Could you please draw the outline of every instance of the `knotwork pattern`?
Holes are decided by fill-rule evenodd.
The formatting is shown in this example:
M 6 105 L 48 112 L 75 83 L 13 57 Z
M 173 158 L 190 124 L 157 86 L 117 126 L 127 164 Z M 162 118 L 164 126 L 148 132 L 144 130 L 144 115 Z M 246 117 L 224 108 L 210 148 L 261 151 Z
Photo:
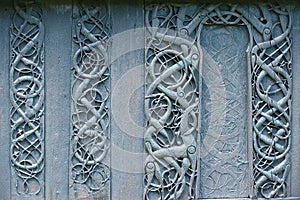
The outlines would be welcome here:
M 44 29 L 41 10 L 36 7 L 32 7 L 25 2 L 15 2 L 15 12 L 12 19 L 10 38 L 10 53 L 11 58 L 10 65 L 10 98 L 12 106 L 11 113 L 11 160 L 13 169 L 16 176 L 16 190 L 18 194 L 38 195 L 42 193 L 44 161 L 44 131 L 43 127 L 44 123 L 44 36 Z
M 273 6 L 260 7 L 261 15 L 258 19 L 265 28 L 256 30 L 262 37 L 257 37 L 254 31 L 254 44 L 251 52 L 252 56 L 252 90 L 253 100 L 252 104 L 253 114 L 253 129 L 254 165 L 254 191 L 256 196 L 265 198 L 282 197 L 287 196 L 287 177 L 290 170 L 290 157 L 289 152 L 291 144 L 291 88 L 292 84 L 291 79 L 291 43 L 290 34 L 292 22 L 291 21 L 291 15 L 288 9 L 283 6 Z
M 155 5 L 147 7 L 146 18 L 147 33 L 146 44 L 146 81 L 147 87 L 145 100 L 147 123 L 147 129 L 144 137 L 146 150 L 148 154 L 145 165 L 145 199 L 195 199 L 195 186 L 199 164 L 196 157 L 200 143 L 197 136 L 198 126 L 197 120 L 198 116 L 198 79 L 196 71 L 201 69 L 202 48 L 199 39 L 203 25 L 214 25 L 247 26 L 249 34 L 249 62 L 248 66 L 251 70 L 251 90 L 252 118 L 252 130 L 248 130 L 248 134 L 253 133 L 252 141 L 248 144 L 253 144 L 253 164 L 254 194 L 248 194 L 258 197 L 273 198 L 287 196 L 287 178 L 290 166 L 289 153 L 291 141 L 290 133 L 291 113 L 291 42 L 290 38 L 291 20 L 289 9 L 281 5 L 239 6 L 233 5 L 205 5 L 201 6 L 179 5 Z M 240 175 L 239 166 L 236 170 L 225 169 L 233 178 Z M 240 150 L 235 158 L 244 165 L 250 162 L 243 156 L 238 158 L 238 154 L 243 155 Z M 218 190 L 219 180 L 213 179 L 209 173 L 208 177 L 216 184 L 211 190 Z M 234 146 L 245 146 L 245 141 L 239 140 Z M 211 156 L 218 155 L 217 151 L 210 151 Z M 220 161 L 215 161 L 213 165 L 218 166 Z M 201 166 L 205 162 L 201 156 Z M 230 140 L 224 143 L 230 145 Z M 233 183 L 226 183 L 236 187 Z
M 108 46 L 109 28 L 107 24 L 108 16 L 108 10 L 104 7 L 88 7 L 79 5 L 74 12 L 74 39 L 73 45 L 74 53 L 73 58 L 74 74 L 72 88 L 72 127 L 71 150 L 72 154 L 71 161 L 71 173 L 74 189 L 79 185 L 84 186 L 88 192 L 96 192 L 102 189 L 109 184 L 109 178 L 110 174 L 109 165 L 102 163 L 108 153 L 109 147 L 109 110 L 108 106 L 109 94 L 109 76 Z
M 144 137 L 145 147 L 148 154 L 145 163 L 145 190 L 144 195 L 145 199 L 195 199 L 197 175 L 198 171 L 197 154 L 197 144 L 199 105 L 198 107 L 199 97 L 198 89 L 199 76 L 197 72 L 200 54 L 194 42 L 179 36 L 177 25 L 176 8 L 169 6 L 157 6 L 149 8 L 146 13 L 147 41 L 146 48 L 146 85 L 147 83 L 145 103 L 146 108 L 147 128 Z

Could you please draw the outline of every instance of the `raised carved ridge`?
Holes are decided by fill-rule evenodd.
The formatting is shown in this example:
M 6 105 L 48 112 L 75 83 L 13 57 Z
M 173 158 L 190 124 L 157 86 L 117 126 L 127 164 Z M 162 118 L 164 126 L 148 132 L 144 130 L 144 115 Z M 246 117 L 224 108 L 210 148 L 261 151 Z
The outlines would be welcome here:
M 13 169 L 16 176 L 16 190 L 19 195 L 41 195 L 43 187 L 44 155 L 44 64 L 44 26 L 42 20 L 42 11 L 37 7 L 24 1 L 15 1 L 15 12 L 13 16 L 10 35 L 10 51 L 11 55 L 10 70 L 10 98 L 12 106 L 11 113 L 11 160 Z
M 80 5 L 74 7 L 74 21 L 73 56 L 73 65 L 74 73 L 72 87 L 72 120 L 71 153 L 71 186 L 75 191 L 79 188 L 83 188 L 88 193 L 95 193 L 109 189 L 110 173 L 108 151 L 109 153 L 109 97 L 110 91 L 109 84 L 110 76 L 109 72 L 108 47 L 109 27 L 107 26 L 108 20 L 108 12 L 106 7 L 84 6 Z

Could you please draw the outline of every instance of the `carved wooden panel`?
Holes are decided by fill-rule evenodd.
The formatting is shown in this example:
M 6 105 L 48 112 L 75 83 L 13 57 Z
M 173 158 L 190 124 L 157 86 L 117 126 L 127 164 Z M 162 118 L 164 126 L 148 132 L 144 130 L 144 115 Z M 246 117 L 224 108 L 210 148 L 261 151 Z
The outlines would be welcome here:
M 262 6 L 258 8 L 251 8 L 251 14 L 260 11 L 259 21 L 261 22 L 256 24 L 253 34 L 253 47 L 251 52 L 252 86 L 252 104 L 253 142 L 254 158 L 253 162 L 254 172 L 254 195 L 260 197 L 268 198 L 279 197 L 286 197 L 288 194 L 288 175 L 290 171 L 291 125 L 291 116 L 292 72 L 291 40 L 290 35 L 292 24 L 290 11 L 289 7 L 273 5 L 274 6 Z M 257 25 L 263 25 L 261 28 Z
M 10 52 L 11 56 L 10 67 L 10 98 L 12 107 L 11 112 L 11 152 L 12 172 L 15 185 L 14 191 L 19 195 L 24 196 L 33 195 L 42 197 L 44 192 L 44 180 L 43 178 L 44 170 L 44 82 L 44 27 L 42 19 L 42 13 L 40 9 L 34 5 L 23 2 L 15 2 L 15 14 L 13 15 L 10 36 Z
M 145 199 L 195 199 L 197 181 L 199 164 L 197 157 L 197 141 L 199 138 L 198 134 L 199 100 L 199 73 L 198 69 L 200 54 L 195 42 L 179 36 L 178 28 L 178 19 L 176 16 L 178 9 L 171 6 L 158 6 L 149 8 L 146 13 L 146 28 L 147 32 L 146 45 L 146 83 L 145 112 L 147 120 L 147 126 L 144 138 L 145 146 L 148 156 L 145 162 L 145 191 L 144 195 Z
M 248 44 L 249 38 L 246 27 L 240 26 L 204 26 L 200 38 L 203 55 L 202 80 L 202 103 L 201 125 L 200 172 L 200 195 L 202 198 L 231 197 L 247 197 L 249 190 L 249 164 L 247 144 L 248 139 L 247 120 L 247 108 L 250 106 L 247 103 L 247 88 L 249 79 L 247 76 L 247 58 L 246 51 Z
M 109 110 L 108 103 L 110 94 L 109 81 L 110 79 L 108 53 L 109 45 L 108 41 L 109 35 L 108 12 L 107 8 L 102 3 L 101 7 L 93 5 L 82 5 L 78 3 L 73 10 L 73 20 L 74 24 L 73 29 L 73 70 L 74 72 L 72 86 L 72 106 L 71 110 L 72 114 L 71 147 L 71 170 L 70 195 L 74 198 L 87 198 L 87 196 L 95 198 L 109 198 L 110 178 L 109 155 Z
M 145 165 L 145 196 L 149 199 L 155 198 L 168 199 L 172 198 L 191 199 L 197 198 L 198 192 L 194 183 L 197 175 L 200 182 L 200 197 L 245 197 L 250 196 L 270 198 L 287 196 L 287 178 L 290 164 L 289 157 L 290 144 L 291 72 L 290 32 L 291 28 L 291 16 L 288 7 L 273 5 L 247 6 L 227 5 L 205 5 L 201 6 L 175 5 L 151 5 L 147 7 L 146 20 L 147 37 L 146 42 L 147 53 L 146 62 L 146 75 L 147 93 L 145 99 L 145 110 L 148 123 L 145 135 L 145 147 L 148 153 Z M 204 25 L 233 26 L 243 26 L 248 29 L 248 48 L 244 42 L 244 50 L 236 50 L 226 47 L 229 38 L 213 39 L 201 36 Z M 199 90 L 197 85 L 199 81 L 194 71 L 199 71 L 203 78 L 219 84 L 210 94 L 218 92 L 219 101 L 217 107 L 201 112 L 205 116 L 200 116 L 202 124 L 199 143 L 198 138 L 198 113 L 197 109 L 200 103 L 198 96 L 204 93 Z M 239 64 L 242 69 L 247 68 L 247 73 L 252 77 L 243 77 L 236 81 L 236 72 L 229 70 L 234 70 Z M 217 43 L 220 47 L 213 52 L 204 44 L 208 40 L 212 43 Z M 200 145 L 200 154 L 191 156 L 188 149 L 191 145 L 197 153 Z M 235 35 L 235 29 L 225 26 L 223 30 Z M 196 160 L 201 157 L 200 179 L 198 170 L 199 166 Z M 251 146 L 249 154 L 253 154 L 253 159 L 247 156 L 247 146 Z M 247 111 L 252 110 L 251 120 L 245 116 Z M 210 120 L 210 126 L 205 127 L 205 121 Z M 218 74 L 212 71 L 217 69 L 215 65 L 219 65 Z M 196 108 L 193 112 L 187 111 L 190 107 Z M 233 45 L 240 40 L 236 39 L 229 45 Z M 251 128 L 247 128 L 247 122 L 252 124 Z M 247 174 L 253 167 L 253 174 Z M 251 186 L 246 183 L 253 179 Z M 223 80 L 218 80 L 218 76 L 222 76 Z M 245 56 L 237 56 L 237 52 Z M 216 111 L 220 111 L 215 118 Z M 241 77 L 243 72 L 238 72 Z M 182 129 L 185 125 L 189 128 Z M 188 135 L 189 139 L 183 139 Z
M 299 115 L 300 57 L 297 52 L 300 47 L 300 8 L 298 4 L 291 5 L 262 3 L 236 4 L 168 3 L 154 4 L 152 0 L 123 2 L 96 0 L 81 1 L 77 0 L 51 1 L 2 0 L 0 4 L 0 52 L 0 173 L 0 199 L 143 199 L 147 200 L 188 199 L 248 199 L 299 198 L 300 192 Z

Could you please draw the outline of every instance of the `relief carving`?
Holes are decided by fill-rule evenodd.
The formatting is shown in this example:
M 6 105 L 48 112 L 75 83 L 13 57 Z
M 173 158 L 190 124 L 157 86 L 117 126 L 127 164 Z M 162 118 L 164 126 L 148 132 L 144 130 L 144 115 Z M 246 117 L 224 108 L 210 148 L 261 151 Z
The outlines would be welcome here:
M 109 27 L 107 26 L 108 12 L 106 8 L 102 7 L 87 7 L 79 4 L 74 10 L 73 66 L 74 72 L 72 87 L 72 113 L 71 160 L 71 186 L 75 191 L 79 188 L 83 188 L 88 193 L 95 193 L 103 190 L 109 188 L 110 173 L 110 169 L 107 162 L 103 162 L 107 158 L 109 150 L 109 110 L 108 106 L 109 100 L 109 84 L 110 76 L 109 71 L 108 48 Z
M 232 5 L 205 5 L 201 6 L 177 5 L 153 5 L 147 7 L 145 18 L 147 31 L 146 40 L 146 86 L 145 109 L 147 120 L 147 129 L 144 137 L 146 150 L 148 154 L 145 163 L 145 191 L 144 195 L 146 199 L 193 199 L 198 198 L 197 183 L 205 179 L 198 170 L 200 165 L 206 164 L 200 150 L 207 141 L 203 137 L 206 133 L 199 133 L 198 121 L 199 115 L 199 100 L 203 94 L 199 89 L 199 73 L 205 77 L 205 72 L 201 73 L 204 50 L 201 45 L 200 35 L 204 25 L 244 26 L 248 29 L 249 38 L 247 52 L 248 63 L 246 67 L 251 75 L 248 81 L 250 89 L 248 103 L 240 102 L 240 104 L 247 104 L 248 110 L 252 110 L 252 130 L 242 127 L 237 130 L 227 131 L 229 135 L 241 132 L 233 147 L 239 147 L 230 158 L 227 162 L 234 162 L 231 158 L 241 162 L 243 172 L 242 176 L 237 168 L 229 169 L 222 158 L 216 161 L 213 168 L 223 162 L 224 173 L 228 173 L 231 177 L 249 176 L 244 172 L 248 170 L 249 163 L 253 163 L 253 182 L 251 186 L 254 190 L 253 194 L 241 193 L 242 197 L 251 196 L 269 198 L 287 196 L 287 178 L 290 166 L 289 153 L 291 141 L 290 133 L 291 99 L 291 42 L 290 38 L 291 22 L 291 15 L 287 7 L 276 5 L 242 6 Z M 224 120 L 232 124 L 229 126 L 239 126 L 239 122 L 230 116 L 234 108 L 229 106 L 224 113 Z M 218 190 L 220 181 L 207 172 L 207 178 L 211 179 L 212 184 L 211 191 Z M 248 154 L 253 154 L 253 160 L 244 155 L 247 141 L 254 146 Z M 222 152 L 225 148 L 219 148 L 205 153 L 212 158 Z M 221 145 L 229 145 L 228 141 L 211 138 L 208 144 L 221 142 Z M 228 188 L 237 187 L 234 181 L 222 186 Z M 215 129 L 215 135 L 223 134 L 221 129 Z M 236 82 L 233 91 L 241 89 Z M 251 142 L 245 136 L 251 134 Z M 212 57 L 216 63 L 221 61 Z M 235 99 L 225 99 L 230 102 Z M 201 134 L 201 142 L 199 136 Z
M 288 192 L 287 184 L 287 180 L 290 169 L 290 163 L 291 129 L 291 96 L 292 78 L 291 65 L 292 61 L 291 54 L 291 42 L 290 33 L 292 24 L 290 10 L 282 6 L 268 6 L 261 9 L 262 16 L 259 18 L 262 24 L 265 24 L 265 29 L 258 31 L 263 36 L 262 40 L 254 35 L 254 44 L 251 52 L 252 60 L 251 66 L 252 68 L 252 91 L 253 99 L 252 103 L 253 115 L 253 130 L 254 166 L 254 191 L 256 196 L 265 198 L 282 197 L 286 197 Z
M 200 153 L 201 157 L 200 164 L 200 198 L 224 198 L 247 197 L 249 192 L 249 166 L 247 140 L 248 142 L 247 109 L 250 106 L 247 103 L 247 83 L 249 79 L 247 77 L 247 55 L 246 51 L 249 39 L 246 26 L 222 26 L 211 25 L 203 27 L 201 34 L 201 47 L 204 54 L 203 58 L 202 75 L 202 94 L 201 103 L 202 107 L 201 122 L 201 136 Z
M 179 36 L 176 27 L 175 7 L 170 6 L 157 6 L 147 10 L 146 15 L 147 40 L 146 49 L 146 85 L 147 83 L 145 102 L 146 109 L 147 127 L 144 137 L 145 147 L 148 154 L 145 163 L 145 190 L 144 195 L 145 199 L 195 199 L 195 191 L 198 172 L 197 151 L 199 105 L 198 67 L 200 54 L 195 43 Z
M 21 195 L 39 195 L 43 193 L 44 153 L 44 26 L 42 20 L 42 11 L 37 7 L 32 7 L 27 2 L 15 1 L 15 12 L 13 16 L 10 32 L 10 54 L 11 58 L 10 65 L 10 99 L 12 107 L 11 110 L 11 159 L 14 177 L 16 180 L 16 192 Z

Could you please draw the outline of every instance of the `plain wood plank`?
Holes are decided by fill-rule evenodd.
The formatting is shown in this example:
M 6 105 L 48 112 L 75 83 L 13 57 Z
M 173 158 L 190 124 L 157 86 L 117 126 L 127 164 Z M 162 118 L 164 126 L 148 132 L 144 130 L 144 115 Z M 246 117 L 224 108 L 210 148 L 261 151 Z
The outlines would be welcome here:
M 1 48 L 0 53 L 0 110 L 0 170 L 1 168 L 0 175 L 0 199 L 10 199 L 10 178 L 11 172 L 10 174 L 11 169 L 10 160 L 10 140 L 11 136 L 10 129 L 10 107 L 11 107 L 9 95 L 9 60 L 10 56 L 9 43 L 9 29 L 11 22 L 11 17 L 13 12 L 12 8 L 2 7 L 0 10 L 0 25 L 1 29 L 0 34 L 0 44 Z
M 291 197 L 296 197 L 300 198 L 300 140 L 300 94 L 300 54 L 298 53 L 300 48 L 300 34 L 299 36 L 300 28 L 300 6 L 298 6 L 293 10 L 292 43 L 293 61 L 292 64 L 292 78 L 293 82 L 292 95 L 292 147 L 290 151 L 291 158 L 291 162 L 290 185 Z
M 44 13 L 45 35 L 45 95 L 46 102 L 45 109 L 45 138 L 46 156 L 45 167 L 46 199 L 68 199 L 69 184 L 68 180 L 69 170 L 69 159 L 70 107 L 71 61 L 70 57 L 71 53 L 71 32 L 72 22 L 71 18 L 72 10 L 71 2 L 69 2 L 69 6 L 55 6 L 47 7 Z
M 144 159 L 143 155 L 144 149 L 143 140 L 144 128 L 144 108 L 143 104 L 144 100 L 144 90 L 143 86 L 144 82 L 144 31 L 143 27 L 144 21 L 144 6 L 137 1 L 131 1 L 130 4 L 111 4 L 110 9 L 112 20 L 112 34 L 111 77 L 111 84 L 112 92 L 111 105 L 112 105 L 111 120 L 111 199 L 117 200 L 138 199 L 143 199 L 143 167 Z

